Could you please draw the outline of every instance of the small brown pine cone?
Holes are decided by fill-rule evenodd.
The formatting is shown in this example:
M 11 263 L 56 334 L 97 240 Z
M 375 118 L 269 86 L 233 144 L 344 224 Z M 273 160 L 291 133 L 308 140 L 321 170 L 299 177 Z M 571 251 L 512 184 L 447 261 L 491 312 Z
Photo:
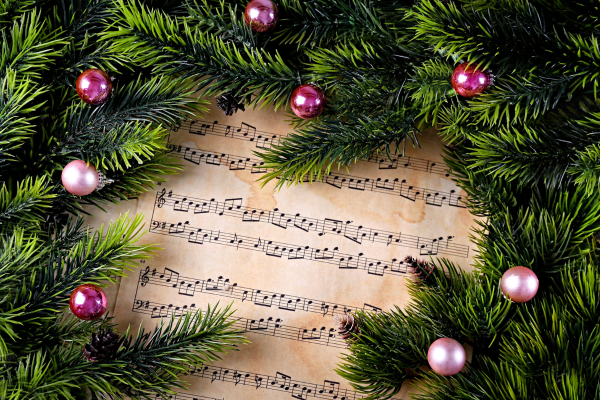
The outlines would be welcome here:
M 354 340 L 355 338 L 352 334 L 356 335 L 360 334 L 360 329 L 356 320 L 354 316 L 348 312 L 344 314 L 338 314 L 334 316 L 334 320 L 337 325 L 338 333 L 344 340 Z
M 99 328 L 98 333 L 93 332 L 90 342 L 85 345 L 83 351 L 84 354 L 87 359 L 92 362 L 106 362 L 113 359 L 121 343 L 120 336 L 110 329 L 103 329 Z
M 433 274 L 435 270 L 435 265 L 423 260 L 419 260 L 409 255 L 404 259 L 404 263 L 408 265 L 408 270 L 412 275 L 417 283 L 428 285 L 433 279 Z

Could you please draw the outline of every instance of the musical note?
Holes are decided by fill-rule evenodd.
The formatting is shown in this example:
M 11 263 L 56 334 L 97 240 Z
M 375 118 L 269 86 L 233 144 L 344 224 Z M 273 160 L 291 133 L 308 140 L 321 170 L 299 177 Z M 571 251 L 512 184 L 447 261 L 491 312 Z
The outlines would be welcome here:
M 232 327 L 241 331 L 251 334 L 257 334 L 275 337 L 283 339 L 292 340 L 313 344 L 337 348 L 346 348 L 346 343 L 342 337 L 322 333 L 327 331 L 327 327 L 317 328 L 304 328 L 291 326 L 282 324 L 282 319 L 270 317 L 266 318 L 250 318 L 236 317 Z M 135 298 L 132 312 L 144 314 L 150 314 L 151 318 L 169 318 L 172 316 L 181 316 L 196 309 L 195 304 L 178 306 L 171 304 L 166 304 Z M 334 332 L 334 327 L 329 331 Z M 143 307 L 138 305 L 143 303 Z
M 331 174 L 324 173 L 318 174 L 306 175 L 303 182 L 325 183 L 337 189 L 345 188 L 380 193 L 402 197 L 412 201 L 420 200 L 424 201 L 429 205 L 438 206 L 438 203 L 461 208 L 466 208 L 461 196 L 456 195 L 454 190 L 447 192 L 432 189 L 417 187 L 408 184 L 406 180 L 377 178 L 373 179 L 337 173 Z M 237 169 L 246 169 L 249 165 L 252 173 L 265 173 L 273 170 L 262 167 L 265 163 L 259 159 L 222 153 L 218 154 L 187 147 L 182 155 L 180 150 L 172 154 L 176 157 L 181 157 L 185 160 L 198 165 L 204 160 L 204 164 L 219 166 L 227 166 L 231 169 L 233 164 L 238 163 Z M 427 201 L 433 195 L 437 202 Z M 282 179 L 280 175 L 275 179 Z
M 187 129 L 191 133 L 203 136 L 207 134 L 228 138 L 253 142 L 257 148 L 266 149 L 276 146 L 281 145 L 281 139 L 285 139 L 288 135 L 279 135 L 259 130 L 255 127 L 242 122 L 240 127 L 234 130 L 230 125 L 219 124 L 218 121 L 211 122 L 202 120 L 184 122 L 183 127 Z M 374 153 L 368 159 L 362 161 L 377 164 L 381 170 L 409 169 L 429 173 L 443 175 L 449 178 L 451 170 L 441 162 L 437 162 L 408 156 L 404 157 L 397 155 L 390 155 L 390 156 Z
M 361 307 L 352 306 L 293 295 L 240 286 L 221 276 L 215 280 L 211 278 L 205 280 L 197 278 L 181 276 L 176 271 L 159 273 L 155 271 L 148 279 L 145 284 L 172 288 L 178 290 L 178 294 L 186 296 L 193 296 L 197 293 L 203 293 L 245 301 L 250 301 L 259 306 L 271 307 L 277 298 L 275 305 L 281 310 L 294 312 L 301 311 L 322 314 L 323 316 L 332 315 L 339 309 L 349 312 Z M 173 281 L 166 282 L 166 276 L 178 276 L 178 281 L 173 286 Z M 146 271 L 140 271 L 140 283 L 145 272 Z M 370 306 L 373 310 L 378 307 Z
M 242 249 L 264 252 L 267 256 L 282 258 L 284 253 L 292 253 L 303 246 L 277 242 L 262 238 L 256 238 L 219 231 L 213 231 L 189 226 L 186 220 L 185 229 L 173 229 L 181 224 L 170 223 L 168 229 L 162 228 L 154 228 L 151 232 L 157 234 L 169 235 L 186 239 L 190 242 L 197 243 L 199 232 L 204 232 L 202 243 L 208 238 L 208 243 L 235 247 L 237 250 Z M 339 252 L 337 247 L 331 250 L 327 248 L 320 249 L 304 246 L 302 259 L 335 265 L 345 269 L 364 269 L 370 274 L 382 276 L 386 274 L 402 275 L 407 273 L 407 267 L 404 262 L 396 259 L 389 261 L 374 259 L 360 256 L 354 256 Z M 301 257 L 288 257 L 288 260 L 297 259 Z M 186 234 L 183 230 L 189 230 L 192 234 Z M 371 267 L 376 264 L 376 271 Z M 345 262 L 345 266 L 341 267 L 343 261 Z M 193 235 L 195 241 L 190 240 Z
M 361 395 L 351 389 L 341 388 L 341 383 L 329 380 L 324 380 L 322 385 L 293 379 L 290 375 L 278 371 L 273 375 L 267 375 L 230 368 L 217 366 L 206 366 L 199 370 L 194 371 L 192 375 L 202 378 L 211 380 L 211 383 L 218 381 L 226 383 L 230 383 L 253 387 L 256 389 L 271 390 L 289 394 L 292 398 L 303 399 L 311 398 L 330 400 L 353 400 L 364 399 L 366 396 Z M 388 400 L 401 400 L 397 397 L 393 397 Z
M 399 232 L 393 232 L 378 230 L 361 225 L 357 225 L 352 221 L 344 221 L 340 219 L 325 218 L 324 220 L 303 216 L 298 213 L 284 213 L 277 208 L 271 211 L 242 206 L 243 198 L 227 199 L 223 202 L 216 201 L 214 198 L 209 200 L 189 197 L 171 193 L 167 198 L 165 205 L 174 207 L 182 203 L 184 199 L 190 203 L 196 204 L 194 213 L 213 213 L 223 216 L 238 218 L 245 222 L 261 222 L 268 223 L 287 230 L 289 225 L 305 232 L 315 232 L 322 236 L 328 234 L 341 235 L 355 243 L 362 244 L 365 240 L 371 242 L 421 250 L 424 243 L 430 242 L 434 239 L 403 234 Z M 444 246 L 437 248 L 438 254 L 468 258 L 469 254 L 469 246 L 447 241 Z M 305 258 L 303 257 L 295 257 L 292 254 L 291 258 Z

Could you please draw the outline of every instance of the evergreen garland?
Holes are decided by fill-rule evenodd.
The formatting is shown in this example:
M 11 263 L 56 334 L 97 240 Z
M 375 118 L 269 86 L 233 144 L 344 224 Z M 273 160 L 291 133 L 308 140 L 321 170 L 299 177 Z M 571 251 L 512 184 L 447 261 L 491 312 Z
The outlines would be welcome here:
M 78 359 L 59 343 L 68 337 L 82 343 L 99 323 L 85 324 L 59 318 L 66 292 L 78 282 L 108 279 L 152 251 L 152 247 L 134 245 L 139 219 L 117 221 L 106 233 L 90 234 L 78 220 L 59 218 L 65 211 L 77 213 L 83 203 L 97 204 L 138 195 L 161 176 L 179 169 L 165 150 L 166 127 L 202 110 L 202 104 L 187 97 L 201 89 L 208 96 L 229 95 L 249 106 L 285 108 L 295 87 L 312 81 L 326 91 L 328 107 L 321 117 L 310 121 L 291 120 L 296 130 L 276 147 L 257 153 L 274 172 L 264 176 L 263 183 L 282 176 L 276 186 L 297 183 L 374 155 L 401 153 L 406 145 L 418 146 L 420 131 L 435 124 L 448 144 L 446 159 L 457 183 L 467 192 L 469 211 L 482 218 L 471 237 L 479 249 L 473 273 L 458 272 L 460 267 L 440 258 L 425 283 L 411 283 L 412 303 L 406 308 L 377 314 L 357 313 L 358 328 L 337 372 L 373 400 L 394 395 L 406 379 L 422 382 L 420 399 L 596 399 L 600 394 L 600 370 L 595 366 L 600 354 L 598 249 L 593 235 L 599 230 L 600 149 L 599 140 L 600 3 L 596 0 L 553 1 L 541 0 L 280 0 L 280 26 L 270 34 L 254 34 L 241 18 L 245 1 L 204 0 L 190 1 L 89 0 L 55 1 L 0 1 L 0 26 L 3 42 L 0 59 L 0 173 L 5 184 L 0 191 L 0 291 L 0 354 L 2 360 L 0 396 L 19 398 L 76 398 L 80 393 Z M 145 363 L 152 352 L 168 361 L 171 347 L 202 352 L 185 340 L 205 321 L 212 327 L 204 338 L 219 340 L 218 350 L 227 350 L 243 339 L 224 322 L 228 311 L 210 311 L 202 316 L 187 316 L 177 325 L 157 328 L 158 343 L 128 341 L 114 365 L 121 373 L 136 362 Z M 109 397 L 167 394 L 177 367 L 148 366 L 157 373 L 142 376 L 133 371 L 122 385 L 112 370 L 86 387 Z M 76 157 L 92 161 L 117 182 L 81 200 L 65 193 L 58 182 L 61 168 Z M 427 370 L 427 347 L 443 335 L 471 344 L 475 352 L 467 372 L 447 378 Z M 80 105 L 71 87 L 79 71 L 94 66 L 118 75 L 115 97 L 96 109 Z M 540 292 L 527 304 L 513 304 L 503 297 L 498 285 L 503 272 L 516 264 L 532 268 L 540 279 Z M 464 61 L 492 71 L 495 84 L 471 100 L 458 96 L 449 82 L 453 69 Z

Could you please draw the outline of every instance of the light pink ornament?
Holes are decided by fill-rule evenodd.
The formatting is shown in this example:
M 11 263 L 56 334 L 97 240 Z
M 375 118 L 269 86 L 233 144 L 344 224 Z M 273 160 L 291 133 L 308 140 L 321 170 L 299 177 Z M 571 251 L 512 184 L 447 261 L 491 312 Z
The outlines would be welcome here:
M 507 298 L 514 302 L 521 303 L 531 300 L 537 293 L 539 286 L 539 281 L 535 273 L 529 268 L 521 266 L 517 266 L 509 269 L 503 274 L 500 285 L 502 291 Z
M 456 340 L 449 338 L 440 338 L 433 342 L 430 347 L 428 353 L 428 361 L 431 368 L 437 373 L 444 376 L 454 375 L 461 371 L 466 361 L 466 354 L 462 345 Z
M 68 192 L 74 195 L 83 196 L 90 194 L 98 187 L 99 181 L 99 174 L 96 170 L 94 164 L 88 164 L 82 160 L 75 160 L 66 165 L 63 170 L 61 176 L 63 185 Z

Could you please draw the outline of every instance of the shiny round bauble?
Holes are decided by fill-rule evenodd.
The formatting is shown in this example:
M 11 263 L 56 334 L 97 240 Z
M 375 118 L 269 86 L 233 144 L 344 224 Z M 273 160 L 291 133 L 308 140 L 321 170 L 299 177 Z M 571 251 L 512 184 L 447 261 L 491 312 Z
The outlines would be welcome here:
M 103 290 L 98 286 L 91 284 L 85 284 L 76 288 L 72 293 L 70 297 L 70 308 L 73 314 L 78 318 L 84 320 L 94 320 L 102 316 L 106 312 L 107 306 L 107 298 Z
M 440 375 L 447 376 L 454 375 L 461 371 L 466 361 L 466 353 L 462 345 L 456 340 L 449 338 L 440 338 L 432 343 L 428 351 L 428 361 L 431 368 Z
M 487 89 L 491 82 L 491 77 L 489 72 L 479 69 L 475 69 L 479 66 L 476 64 L 470 64 L 466 62 L 456 67 L 452 75 L 451 82 L 453 87 L 458 94 L 464 97 L 473 97 L 481 93 Z
M 61 176 L 63 185 L 68 192 L 74 195 L 83 196 L 90 194 L 98 187 L 99 181 L 99 174 L 96 170 L 94 164 L 89 164 L 82 160 L 75 160 L 66 165 L 62 172 Z
M 272 0 L 252 0 L 247 6 L 244 13 L 244 16 L 246 24 L 251 27 L 252 31 L 262 33 L 272 31 L 276 26 L 279 19 L 279 14 L 277 5 Z
M 311 84 L 304 84 L 295 89 L 291 97 L 291 108 L 295 115 L 303 119 L 310 119 L 315 118 L 323 112 L 325 105 L 325 95 L 321 89 Z
M 81 73 L 76 82 L 76 90 L 78 95 L 86 104 L 97 105 L 104 103 L 107 99 L 112 91 L 113 85 L 110 77 L 104 71 L 97 69 L 89 69 Z
M 539 281 L 536 274 L 529 268 L 521 266 L 517 266 L 509 269 L 503 274 L 500 285 L 502 291 L 507 298 L 514 302 L 521 303 L 531 300 L 537 293 L 539 286 Z

